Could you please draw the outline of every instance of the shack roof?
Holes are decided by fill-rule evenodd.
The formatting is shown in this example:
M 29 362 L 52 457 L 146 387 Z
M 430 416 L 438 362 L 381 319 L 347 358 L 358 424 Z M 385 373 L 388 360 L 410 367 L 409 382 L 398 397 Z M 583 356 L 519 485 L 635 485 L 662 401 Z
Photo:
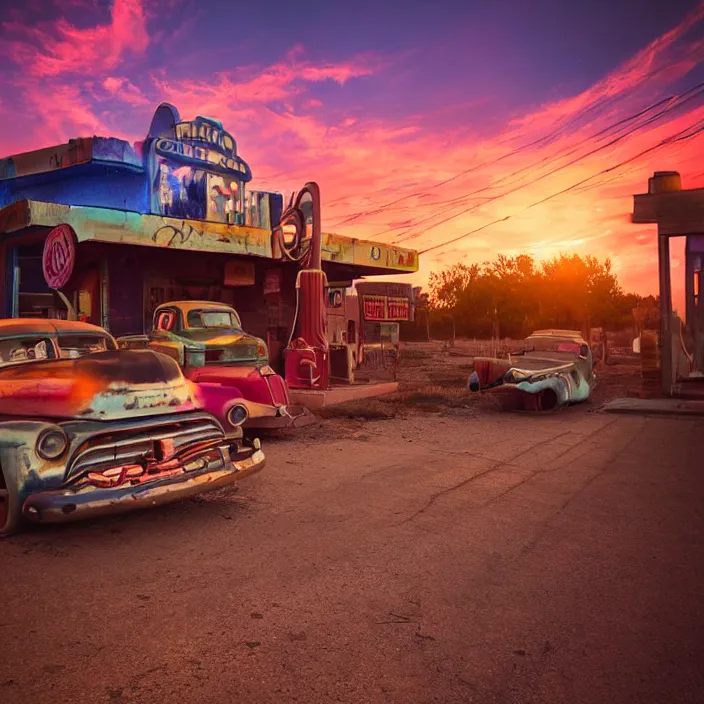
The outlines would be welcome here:
M 53 228 L 60 224 L 69 224 L 76 233 L 78 243 L 91 241 L 106 243 L 155 247 L 273 259 L 272 234 L 268 229 L 197 220 L 187 220 L 102 207 L 72 206 L 33 200 L 22 200 L 0 209 L 0 236 L 33 228 Z M 361 276 L 385 274 L 406 274 L 418 271 L 419 260 L 417 251 L 376 242 L 327 233 L 322 236 L 322 261 L 338 265 L 352 276 Z

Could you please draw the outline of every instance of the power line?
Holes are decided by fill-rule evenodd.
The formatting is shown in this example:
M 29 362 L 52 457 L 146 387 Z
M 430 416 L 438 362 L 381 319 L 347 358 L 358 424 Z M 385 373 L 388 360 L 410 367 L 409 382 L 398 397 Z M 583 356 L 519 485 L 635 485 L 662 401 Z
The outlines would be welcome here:
M 581 157 L 539 177 L 539 179 L 552 175 L 562 169 L 575 164 L 599 151 L 608 147 L 650 124 L 656 121 L 669 112 L 680 107 L 701 94 L 704 88 L 704 82 L 679 94 L 664 98 L 636 113 L 620 120 L 604 128 L 598 132 L 580 141 L 576 146 L 563 148 L 555 154 L 544 158 L 533 164 L 521 168 L 499 179 L 488 185 L 444 202 L 450 206 L 432 214 L 406 227 L 408 229 L 413 229 L 442 215 L 455 209 L 456 205 L 478 194 L 492 189 L 498 185 L 518 175 L 547 163 L 548 165 L 577 152 L 581 146 L 629 123 L 666 103 L 681 100 L 681 102 L 669 106 L 617 139 Z M 468 209 L 464 209 L 452 216 L 435 224 L 430 229 L 440 225 L 460 215 L 477 210 L 493 200 L 512 193 L 529 184 L 525 184 L 499 195 L 486 197 L 483 202 Z M 394 231 L 399 228 L 388 228 L 383 231 L 373 234 L 369 239 L 374 239 Z M 406 232 L 395 242 L 401 242 L 419 235 Z
M 586 153 L 534 178 L 529 183 L 522 183 L 490 198 L 478 205 L 473 205 L 437 222 L 425 230 L 425 232 L 435 228 L 464 214 L 476 211 L 489 203 L 514 193 L 522 189 L 557 173 L 564 169 L 574 165 L 593 155 L 611 147 L 652 123 L 658 120 L 667 113 L 679 108 L 704 93 L 704 82 L 680 94 L 679 98 L 688 95 L 684 100 L 659 112 L 641 124 L 631 129 Z M 449 208 L 432 215 L 411 226 L 415 227 L 453 209 Z M 405 234 L 394 241 L 398 243 L 417 236 L 422 233 Z M 488 187 L 484 187 L 461 197 L 466 198 L 488 188 Z M 640 116 L 645 112 L 641 111 Z
M 620 94 L 606 98 L 602 97 L 592 104 L 570 117 L 562 124 L 546 135 L 530 142 L 494 159 L 488 160 L 460 172 L 421 191 L 417 191 L 384 204 L 373 210 L 359 212 L 347 217 L 332 226 L 336 227 L 353 221 L 362 217 L 379 213 L 390 207 L 406 200 L 426 193 L 431 190 L 441 187 L 461 177 L 514 156 L 526 150 L 544 143 L 548 144 L 552 142 L 569 126 L 581 120 L 598 108 L 602 108 L 611 103 L 622 101 L 627 96 L 636 90 L 637 85 Z M 633 116 L 620 121 L 611 126 L 611 130 L 618 125 L 631 120 L 673 98 L 673 96 L 669 96 Z M 644 76 L 641 82 L 651 79 L 669 68 L 677 62 L 672 61 L 652 71 Z M 345 199 L 336 199 L 335 203 Z
M 568 187 L 541 199 L 519 210 L 512 214 L 496 220 L 463 234 L 446 241 L 420 251 L 419 254 L 424 254 L 454 243 L 496 224 L 510 219 L 515 216 L 575 189 L 599 176 L 607 174 L 669 144 L 692 139 L 704 131 L 704 119 L 692 125 L 627 159 L 613 166 L 607 168 Z M 691 135 L 686 133 L 691 131 Z

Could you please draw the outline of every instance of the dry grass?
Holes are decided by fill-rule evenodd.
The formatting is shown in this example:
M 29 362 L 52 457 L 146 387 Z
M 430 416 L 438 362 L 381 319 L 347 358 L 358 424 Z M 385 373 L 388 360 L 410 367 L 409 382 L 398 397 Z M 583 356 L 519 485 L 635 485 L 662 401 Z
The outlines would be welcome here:
M 487 342 L 458 340 L 454 348 L 443 350 L 443 342 L 417 343 L 402 343 L 399 379 L 400 389 L 398 393 L 374 399 L 365 399 L 329 407 L 315 413 L 320 417 L 327 419 L 371 421 L 381 421 L 418 412 L 422 413 L 471 415 L 494 409 L 490 396 L 472 396 L 467 389 L 467 382 L 472 366 L 474 354 L 486 352 Z M 640 371 L 635 360 L 628 360 L 597 368 L 598 385 L 593 395 L 591 406 L 598 405 L 611 398 L 636 394 L 640 384 Z
M 386 420 L 395 417 L 398 411 L 393 405 L 383 400 L 377 399 L 365 399 L 357 401 L 353 401 L 323 408 L 316 411 L 316 415 L 322 418 L 337 418 L 362 419 L 370 421 L 379 420 Z
M 363 419 L 369 421 L 384 420 L 402 415 L 406 411 L 413 410 L 432 413 L 439 413 L 449 409 L 468 408 L 474 401 L 462 383 L 456 386 L 449 384 L 443 385 L 423 385 L 403 389 L 397 393 L 374 399 L 365 399 L 332 406 L 322 409 L 316 413 L 322 418 L 336 418 Z

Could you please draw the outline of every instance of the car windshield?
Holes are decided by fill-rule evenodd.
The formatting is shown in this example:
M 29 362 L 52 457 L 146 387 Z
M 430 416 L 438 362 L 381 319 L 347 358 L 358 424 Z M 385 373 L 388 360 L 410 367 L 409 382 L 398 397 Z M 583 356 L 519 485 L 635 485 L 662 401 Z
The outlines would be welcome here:
M 193 310 L 188 313 L 187 319 L 189 327 L 194 328 L 211 328 L 234 329 L 238 330 L 241 329 L 241 324 L 237 315 L 234 311 L 222 310 Z
M 523 348 L 528 351 L 549 352 L 567 353 L 575 356 L 579 355 L 583 344 L 578 341 L 573 339 L 544 336 L 545 337 L 538 336 L 534 337 L 528 337 L 523 344 Z
M 4 366 L 24 362 L 54 358 L 54 349 L 50 338 L 39 336 L 28 336 L 20 338 L 12 338 L 0 340 L 0 366 Z
M 74 359 L 88 354 L 115 349 L 110 339 L 102 335 L 88 334 L 65 334 L 58 337 L 58 344 L 61 358 L 66 359 Z

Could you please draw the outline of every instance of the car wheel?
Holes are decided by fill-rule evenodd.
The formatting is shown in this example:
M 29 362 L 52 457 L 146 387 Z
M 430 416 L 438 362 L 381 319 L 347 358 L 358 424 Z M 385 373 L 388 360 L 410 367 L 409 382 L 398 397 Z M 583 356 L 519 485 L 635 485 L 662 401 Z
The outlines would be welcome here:
M 20 512 L 16 495 L 12 492 L 7 483 L 2 469 L 0 467 L 0 538 L 5 537 L 14 533 L 19 529 L 20 519 Z

